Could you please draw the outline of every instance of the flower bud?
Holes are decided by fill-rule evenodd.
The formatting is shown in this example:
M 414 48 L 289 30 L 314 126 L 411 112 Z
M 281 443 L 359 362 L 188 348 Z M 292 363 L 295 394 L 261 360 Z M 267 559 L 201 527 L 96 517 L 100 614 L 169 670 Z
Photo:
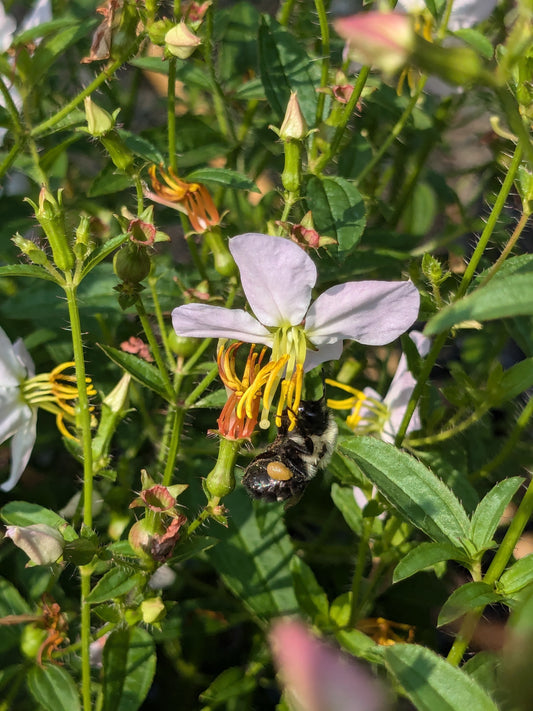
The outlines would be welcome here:
M 190 57 L 201 42 L 201 41 L 187 26 L 183 19 L 179 24 L 170 29 L 165 36 L 166 49 L 172 55 L 180 59 L 186 59 Z
M 17 233 L 12 239 L 13 243 L 18 247 L 23 254 L 27 256 L 30 261 L 34 264 L 41 265 L 51 265 L 45 252 L 32 241 L 23 237 Z
M 150 258 L 144 248 L 130 242 L 115 253 L 113 261 L 113 265 L 115 273 L 120 280 L 127 283 L 137 284 L 149 275 L 151 264 Z
M 165 605 L 160 597 L 155 597 L 153 598 L 145 599 L 141 604 L 142 621 L 146 624 L 153 624 L 162 620 L 166 613 Z
M 300 108 L 297 98 L 297 92 L 291 92 L 284 119 L 279 132 L 279 136 L 282 141 L 299 140 L 303 140 L 307 134 L 307 125 Z
M 49 565 L 56 562 L 62 554 L 65 543 L 64 539 L 58 530 L 46 524 L 33 524 L 25 527 L 15 526 L 7 526 L 5 537 L 11 538 L 14 544 L 25 552 L 30 559 L 30 561 L 36 565 Z
M 235 464 L 240 447 L 240 441 L 221 438 L 219 444 L 219 451 L 217 461 L 213 469 L 206 478 L 205 487 L 211 496 L 220 499 L 232 492 L 235 487 L 235 476 L 234 472 Z
M 127 173 L 133 164 L 133 155 L 120 136 L 117 131 L 114 130 L 99 138 L 115 166 L 120 170 Z
M 51 247 L 54 261 L 58 268 L 64 271 L 70 270 L 74 265 L 74 255 L 65 232 L 64 218 L 64 214 L 61 200 L 62 190 L 58 190 L 58 196 L 57 200 L 47 188 L 42 186 L 39 196 L 39 204 L 38 206 L 28 198 L 24 198 L 34 209 L 36 217 L 47 237 Z
M 198 347 L 198 339 L 178 335 L 173 328 L 170 328 L 168 335 L 168 343 L 171 349 L 174 354 L 183 358 L 187 358 L 194 354 Z
M 110 115 L 107 111 L 103 109 L 93 102 L 90 96 L 84 99 L 85 112 L 88 126 L 87 129 L 90 135 L 99 138 L 113 130 L 115 127 L 115 116 Z
M 219 229 L 216 228 L 205 231 L 205 239 L 214 258 L 214 265 L 217 272 L 223 276 L 228 277 L 235 275 L 237 270 L 235 262 L 230 252 L 226 241 L 223 239 Z
M 367 12 L 345 17 L 339 18 L 332 23 L 336 31 L 347 43 L 347 50 L 350 57 L 358 61 L 377 67 L 387 74 L 393 74 L 406 64 L 414 48 L 416 36 L 411 18 L 404 14 L 396 13 Z

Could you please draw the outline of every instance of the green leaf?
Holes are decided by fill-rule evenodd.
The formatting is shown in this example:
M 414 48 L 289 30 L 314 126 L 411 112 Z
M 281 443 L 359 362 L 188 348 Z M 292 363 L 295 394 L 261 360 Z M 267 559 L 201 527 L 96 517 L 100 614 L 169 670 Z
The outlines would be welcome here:
M 422 542 L 416 545 L 416 547 L 409 551 L 396 567 L 393 574 L 393 582 L 395 583 L 411 576 L 442 561 L 455 560 L 464 563 L 468 562 L 464 550 L 458 548 L 447 543 Z
M 218 545 L 207 552 L 207 556 L 229 588 L 258 619 L 267 620 L 280 615 L 293 614 L 299 609 L 293 587 L 290 565 L 293 554 L 292 544 L 285 527 L 282 507 L 258 502 L 254 505 L 241 486 L 237 485 L 237 489 L 228 497 L 227 505 L 231 513 L 227 529 L 219 526 L 211 532 L 220 539 Z
M 252 693 L 257 685 L 255 679 L 251 676 L 246 676 L 244 670 L 240 667 L 231 667 L 226 669 L 218 675 L 205 691 L 201 693 L 199 697 L 202 703 L 214 708 Z
M 85 262 L 81 274 L 82 279 L 98 264 L 110 255 L 128 239 L 128 234 L 122 234 L 112 238 L 96 249 L 91 253 Z
M 336 507 L 341 513 L 349 527 L 358 535 L 362 535 L 363 525 L 363 517 L 362 512 L 355 500 L 352 487 L 343 487 L 333 482 L 331 489 L 331 497 Z
M 244 190 L 259 193 L 259 189 L 253 180 L 249 179 L 246 175 L 234 170 L 222 168 L 210 168 L 205 168 L 196 170 L 186 176 L 186 180 L 190 182 L 211 183 L 217 185 L 221 185 L 228 188 Z
M 66 669 L 54 664 L 47 664 L 43 666 L 33 666 L 29 671 L 27 677 L 28 688 L 40 708 L 42 707 L 48 711 L 77 711 L 81 709 L 79 696 L 76 684 Z
M 57 283 L 55 278 L 42 267 L 37 265 L 21 264 L 14 264 L 0 267 L 0 277 L 23 277 L 36 278 L 54 282 Z
M 529 357 L 515 364 L 504 372 L 500 381 L 498 388 L 501 394 L 501 398 L 497 402 L 507 402 L 513 399 L 533 385 L 533 357 Z
M 86 599 L 89 604 L 96 604 L 117 598 L 133 589 L 139 582 L 139 576 L 133 575 L 131 569 L 120 567 L 115 567 L 105 573 L 88 595 Z
M 294 556 L 290 563 L 290 568 L 293 578 L 294 589 L 301 611 L 307 615 L 312 623 L 320 627 L 327 623 L 329 615 L 329 603 L 327 595 L 319 584 L 312 570 L 301 558 Z
M 10 615 L 23 615 L 32 613 L 31 609 L 15 587 L 9 582 L 3 578 L 0 578 L 0 619 Z M 14 647 L 18 647 L 20 638 L 21 630 L 20 626 L 10 625 L 4 625 L 0 637 L 0 653 L 6 652 Z
M 500 482 L 491 489 L 480 502 L 472 515 L 470 537 L 477 550 L 484 550 L 490 546 L 495 532 L 498 526 L 504 511 L 521 484 L 524 480 L 520 477 L 513 477 Z
M 284 117 L 291 92 L 297 92 L 299 105 L 308 127 L 314 126 L 316 118 L 317 95 L 316 90 L 320 85 L 320 70 L 315 58 L 308 55 L 302 43 L 270 17 L 263 15 L 259 31 L 259 60 L 261 79 L 268 102 L 276 114 L 280 125 Z
M 117 171 L 114 165 L 108 164 L 96 178 L 92 181 L 87 194 L 89 198 L 98 197 L 104 195 L 112 194 L 129 189 L 133 186 L 133 181 L 130 176 Z
M 191 558 L 198 557 L 201 553 L 206 551 L 218 544 L 219 540 L 216 538 L 208 536 L 197 536 L 178 543 L 170 560 L 166 563 L 171 566 L 179 562 L 180 563 Z
M 438 617 L 438 626 L 442 626 L 451 622 L 468 612 L 502 600 L 502 596 L 494 591 L 493 587 L 484 582 L 471 582 L 463 585 L 454 591 L 446 601 L 441 610 Z
M 475 49 L 482 56 L 487 59 L 492 59 L 494 53 L 494 49 L 489 39 L 479 31 L 472 28 L 462 28 L 464 29 L 459 29 L 453 32 L 454 36 L 458 37 Z
M 220 389 L 210 393 L 204 397 L 196 401 L 191 407 L 191 409 L 213 408 L 221 410 L 228 398 L 228 396 L 225 389 Z
M 125 371 L 131 374 L 134 379 L 158 394 L 162 397 L 170 401 L 173 396 L 166 391 L 165 384 L 161 375 L 155 366 L 132 354 L 127 353 L 106 345 L 98 344 L 99 346 L 109 358 Z
M 6 524 L 21 526 L 27 526 L 38 523 L 43 523 L 53 527 L 59 530 L 66 541 L 73 541 L 77 539 L 78 535 L 73 527 L 63 518 L 54 512 L 37 504 L 24 501 L 11 501 L 4 506 L 0 511 L 0 515 Z
M 530 267 L 527 273 L 522 272 L 512 274 L 505 278 L 491 280 L 491 282 L 442 310 L 429 321 L 424 331 L 425 335 L 435 335 L 461 322 L 470 320 L 483 321 L 515 316 L 533 314 L 533 271 Z
M 132 629 L 117 629 L 112 632 L 105 644 L 103 654 L 103 702 L 102 711 L 135 711 L 140 708 L 148 693 L 152 684 L 156 666 L 156 656 L 154 643 L 150 634 L 145 630 L 138 628 Z
M 497 587 L 498 591 L 505 595 L 511 595 L 521 590 L 528 585 L 533 582 L 533 552 L 518 560 L 514 563 L 503 573 L 498 582 Z
M 487 694 L 474 680 L 429 649 L 413 644 L 398 644 L 385 648 L 384 655 L 386 664 L 392 674 L 402 686 L 406 694 L 418 711 L 463 711 L 470 709 L 477 711 L 498 711 L 497 706 Z
M 436 541 L 456 545 L 468 535 L 469 523 L 465 510 L 452 492 L 445 486 L 441 480 L 415 458 L 389 444 L 372 437 L 358 437 L 354 436 L 341 439 L 338 445 L 341 451 L 352 457 L 371 482 L 375 484 L 391 505 L 414 525 Z
M 351 630 L 343 630 L 336 633 L 335 637 L 344 650 L 345 650 L 357 658 L 364 659 L 372 663 L 383 664 L 383 652 L 385 648 L 380 646 L 367 635 L 356 629 Z
M 319 234 L 332 237 L 337 240 L 338 244 L 337 248 L 339 252 L 345 252 L 353 248 L 359 241 L 366 223 L 364 202 L 361 195 L 353 183 L 341 177 L 322 177 L 312 176 L 307 183 L 306 190 L 306 198 L 308 205 L 312 212 L 315 227 Z
M 120 136 L 124 141 L 125 145 L 136 155 L 147 161 L 158 165 L 164 162 L 164 157 L 160 150 L 148 140 L 138 135 L 119 128 L 118 132 Z

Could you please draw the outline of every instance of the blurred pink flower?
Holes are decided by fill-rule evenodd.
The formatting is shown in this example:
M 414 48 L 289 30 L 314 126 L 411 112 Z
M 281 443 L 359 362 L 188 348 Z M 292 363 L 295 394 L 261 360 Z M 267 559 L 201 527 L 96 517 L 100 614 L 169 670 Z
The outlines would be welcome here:
M 384 711 L 389 707 L 384 693 L 378 681 L 361 665 L 315 637 L 302 623 L 292 620 L 280 620 L 274 624 L 270 634 L 270 642 L 274 658 L 290 707 L 296 711 Z

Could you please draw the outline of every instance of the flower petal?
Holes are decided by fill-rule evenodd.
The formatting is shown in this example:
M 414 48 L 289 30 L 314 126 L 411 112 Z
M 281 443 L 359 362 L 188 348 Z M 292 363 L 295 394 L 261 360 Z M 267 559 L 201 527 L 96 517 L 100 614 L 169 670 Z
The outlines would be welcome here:
M 17 483 L 25 469 L 29 460 L 35 442 L 36 434 L 37 410 L 31 410 L 27 407 L 31 414 L 29 418 L 16 432 L 11 441 L 11 468 L 9 478 L 0 485 L 0 489 L 4 491 L 10 491 Z
M 203 338 L 207 337 L 226 338 L 252 343 L 260 343 L 266 345 L 272 345 L 272 337 L 267 329 L 250 314 L 241 309 L 231 309 L 203 304 L 186 304 L 174 309 L 172 313 L 173 325 L 177 335 Z
M 6 388 L 0 387 L 0 445 L 10 437 L 30 419 L 32 411 L 30 407 L 23 402 L 18 388 Z
M 16 349 L 11 343 L 5 332 L 0 327 L 0 385 L 4 387 L 15 387 L 19 385 L 21 380 L 25 378 L 27 374 L 26 369 L 18 356 L 17 350 L 20 354 L 20 346 Z
M 344 339 L 351 339 L 366 345 L 381 345 L 388 344 L 409 328 L 418 316 L 420 298 L 417 289 L 411 281 L 401 282 L 364 281 L 360 282 L 349 282 L 332 287 L 319 296 L 310 308 L 306 320 L 306 334 L 315 345 L 322 345 Z
M 238 266 L 244 291 L 253 313 L 265 326 L 277 326 L 283 324 L 297 325 L 303 320 L 311 299 L 311 292 L 317 278 L 317 270 L 312 260 L 301 247 L 284 238 L 256 233 L 245 233 L 229 240 L 229 248 Z
M 343 341 L 338 341 L 334 343 L 321 346 L 315 351 L 308 349 L 307 352 L 304 367 L 305 372 L 308 372 L 322 363 L 332 360 L 337 360 L 340 358 L 343 348 Z

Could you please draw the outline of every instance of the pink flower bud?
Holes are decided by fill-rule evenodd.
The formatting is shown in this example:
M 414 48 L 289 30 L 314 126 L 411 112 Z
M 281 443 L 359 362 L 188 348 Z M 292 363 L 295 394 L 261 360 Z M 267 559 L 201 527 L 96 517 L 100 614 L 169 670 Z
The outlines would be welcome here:
M 15 526 L 7 526 L 5 537 L 11 538 L 14 544 L 25 552 L 31 562 L 37 565 L 49 565 L 56 562 L 63 552 L 65 540 L 58 530 L 46 524 L 34 524 L 25 527 Z

